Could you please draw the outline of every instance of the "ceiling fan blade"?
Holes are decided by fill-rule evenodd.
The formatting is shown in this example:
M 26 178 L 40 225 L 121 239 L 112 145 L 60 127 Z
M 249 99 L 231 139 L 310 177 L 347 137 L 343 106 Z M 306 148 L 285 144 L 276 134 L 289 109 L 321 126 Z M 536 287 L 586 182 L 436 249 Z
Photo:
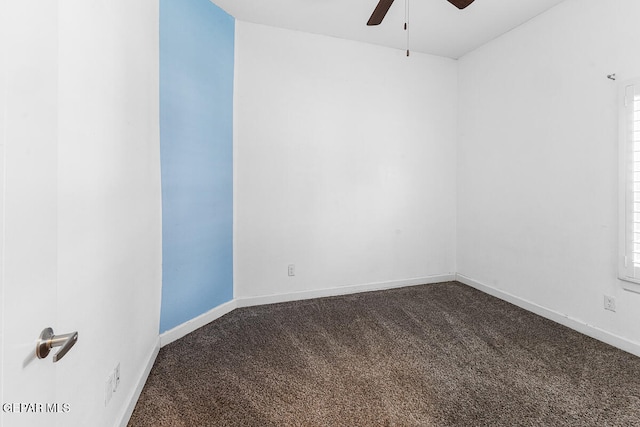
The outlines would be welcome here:
M 377 25 L 381 23 L 394 0 L 380 0 L 367 23 L 368 26 Z
M 475 0 L 448 0 L 448 1 L 459 9 L 463 9 L 470 5 Z

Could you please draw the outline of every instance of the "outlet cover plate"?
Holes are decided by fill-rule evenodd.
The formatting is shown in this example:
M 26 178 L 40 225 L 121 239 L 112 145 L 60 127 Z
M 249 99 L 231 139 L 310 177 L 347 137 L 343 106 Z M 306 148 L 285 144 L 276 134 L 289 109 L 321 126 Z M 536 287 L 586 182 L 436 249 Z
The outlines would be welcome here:
M 616 311 L 616 304 L 615 297 L 606 295 L 604 297 L 604 306 L 605 310 L 608 310 L 614 312 Z

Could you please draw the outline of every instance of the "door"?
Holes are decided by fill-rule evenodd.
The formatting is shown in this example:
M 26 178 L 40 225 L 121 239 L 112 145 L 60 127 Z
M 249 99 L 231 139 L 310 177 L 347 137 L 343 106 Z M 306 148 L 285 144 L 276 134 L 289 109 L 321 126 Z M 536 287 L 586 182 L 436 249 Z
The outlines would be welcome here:
M 74 426 L 111 426 L 124 419 L 144 369 L 156 350 L 160 300 L 161 262 L 161 233 L 157 69 L 157 1 L 116 0 L 0 0 L 0 145 L 2 154 L 0 227 L 1 255 L 1 397 L 0 424 L 7 427 L 45 425 Z M 78 331 L 78 343 L 58 362 L 53 364 L 52 353 L 45 360 L 34 357 L 37 336 L 48 326 L 58 335 Z
M 57 167 L 57 103 L 58 99 L 57 50 L 58 31 L 57 14 L 57 1 L 46 0 L 26 1 L 3 0 L 0 4 L 0 156 L 0 182 L 2 190 L 2 201 L 0 207 L 0 235 L 2 243 L 0 284 L 2 288 L 2 344 L 0 360 L 2 389 L 0 399 L 2 406 L 0 425 L 11 426 L 57 425 L 56 420 L 67 407 L 58 400 L 56 370 L 58 366 L 52 362 L 52 356 L 41 360 L 35 357 L 35 342 L 43 328 L 51 326 L 56 333 L 69 332 L 57 330 Z

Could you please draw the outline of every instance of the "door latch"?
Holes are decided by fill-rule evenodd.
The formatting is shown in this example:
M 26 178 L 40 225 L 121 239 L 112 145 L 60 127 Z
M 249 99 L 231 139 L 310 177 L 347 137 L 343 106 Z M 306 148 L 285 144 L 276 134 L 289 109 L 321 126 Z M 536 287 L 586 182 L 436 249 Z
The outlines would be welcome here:
M 36 354 L 39 359 L 43 359 L 47 357 L 50 351 L 54 347 L 62 347 L 53 356 L 53 363 L 57 362 L 64 357 L 77 341 L 78 337 L 78 331 L 59 335 L 54 335 L 52 328 L 48 327 L 43 330 L 40 335 L 36 344 Z

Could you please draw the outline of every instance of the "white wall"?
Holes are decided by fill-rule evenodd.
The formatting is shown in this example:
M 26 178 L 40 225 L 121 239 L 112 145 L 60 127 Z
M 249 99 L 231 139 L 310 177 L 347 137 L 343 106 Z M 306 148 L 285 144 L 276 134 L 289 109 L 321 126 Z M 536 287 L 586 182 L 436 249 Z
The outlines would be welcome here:
M 261 296 L 334 289 L 329 293 L 344 291 L 351 285 L 418 283 L 434 275 L 455 272 L 455 155 L 457 100 L 457 66 L 454 60 L 419 54 L 406 58 L 404 52 L 381 47 L 242 22 L 236 24 L 235 171 L 235 297 L 241 299 Z M 287 264 L 296 264 L 296 277 L 287 277 Z
M 640 8 L 638 0 L 567 0 L 551 10 L 462 58 L 459 62 L 460 117 L 458 155 L 458 273 L 488 287 L 561 317 L 566 316 L 577 324 L 590 324 L 586 331 L 640 353 L 640 295 L 624 291 L 617 277 L 617 97 L 619 81 L 640 75 L 640 56 L 636 53 L 640 42 L 640 28 L 637 24 Z M 603 294 L 617 297 L 617 313 L 603 310 Z M 617 73 L 618 83 L 606 78 L 611 73 Z

